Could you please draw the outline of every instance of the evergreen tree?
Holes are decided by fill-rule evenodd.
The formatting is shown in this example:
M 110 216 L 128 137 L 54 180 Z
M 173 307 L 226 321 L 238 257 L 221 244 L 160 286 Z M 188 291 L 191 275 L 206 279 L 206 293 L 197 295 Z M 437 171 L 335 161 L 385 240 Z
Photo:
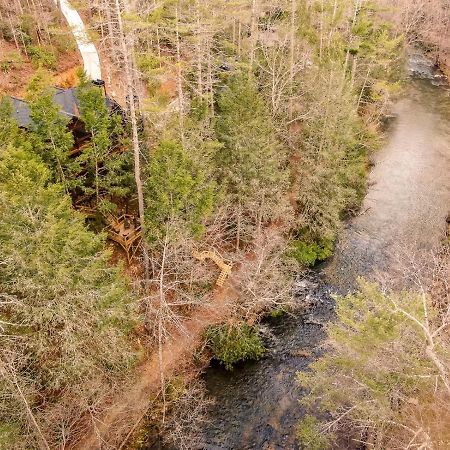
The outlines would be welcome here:
M 413 444 L 418 448 L 447 448 L 450 443 L 450 433 L 447 424 L 450 417 L 448 402 L 450 394 L 450 360 L 448 350 L 448 334 L 445 330 L 449 324 L 448 314 L 439 312 L 427 293 L 407 292 L 384 294 L 377 285 L 361 281 L 359 292 L 337 299 L 337 320 L 327 325 L 328 341 L 327 352 L 318 360 L 311 364 L 311 371 L 299 374 L 299 382 L 311 392 L 302 402 L 323 417 L 322 411 L 331 416 L 330 421 L 323 423 L 308 416 L 301 422 L 299 434 L 305 448 L 318 449 L 332 448 L 333 439 L 342 432 L 375 448 L 405 448 Z M 445 297 L 438 300 L 445 302 Z
M 356 21 L 352 29 L 352 38 L 349 46 L 349 50 L 352 56 L 352 77 L 357 91 L 360 95 L 360 102 L 366 103 L 377 102 L 381 104 L 388 98 L 390 93 L 398 91 L 403 65 L 403 35 L 395 36 L 389 24 L 379 18 L 376 12 L 380 7 L 373 2 L 365 2 L 361 7 Z
M 305 228 L 313 241 L 323 239 L 333 241 L 340 226 L 343 213 L 348 209 L 357 207 L 365 192 L 366 164 L 367 150 L 374 143 L 357 113 L 357 99 L 350 89 L 340 90 L 342 80 L 338 66 L 326 73 L 327 78 L 321 83 L 322 89 L 317 90 L 318 71 L 312 70 L 305 78 L 303 97 L 308 106 L 306 119 L 303 124 L 302 135 L 295 137 L 299 147 L 299 155 L 295 170 L 298 174 L 298 195 L 299 223 L 301 228 Z
M 104 250 L 104 236 L 94 234 L 86 229 L 83 217 L 74 211 L 62 185 L 51 183 L 51 172 L 36 155 L 24 149 L 9 147 L 2 154 L 0 162 L 0 301 L 0 324 L 2 328 L 2 347 L 0 353 L 0 393 L 1 397 L 0 428 L 13 430 L 15 445 L 0 443 L 1 448 L 35 448 L 35 443 L 27 435 L 29 427 L 36 435 L 37 427 L 52 441 L 50 445 L 53 449 L 70 436 L 70 428 L 67 424 L 79 416 L 109 391 L 133 360 L 134 354 L 127 336 L 135 316 L 131 295 L 119 268 L 110 267 L 110 253 Z M 38 425 L 32 425 L 30 413 Z
M 162 141 L 152 155 L 148 169 L 148 177 L 145 185 L 146 199 L 146 222 L 150 241 L 159 239 L 165 235 L 167 222 L 175 220 L 197 237 L 203 230 L 204 219 L 211 213 L 214 201 L 214 193 L 213 186 L 207 183 L 203 172 L 191 160 L 180 144 L 173 141 Z
M 51 170 L 53 174 L 53 179 L 63 183 L 67 189 L 73 188 L 78 184 L 77 175 L 79 174 L 80 168 L 78 161 L 70 157 L 70 153 L 74 145 L 74 139 L 72 133 L 67 127 L 69 119 L 61 114 L 59 105 L 55 104 L 53 100 L 54 90 L 49 87 L 47 76 L 44 71 L 39 71 L 29 84 L 27 94 L 30 110 L 30 116 L 32 121 L 30 129 L 31 134 L 30 139 L 32 143 L 34 151 L 38 154 Z
M 130 154 L 119 150 L 120 144 L 119 140 L 123 131 L 121 116 L 109 110 L 101 88 L 93 84 L 85 75 L 81 73 L 79 86 L 77 90 L 77 96 L 81 113 L 80 117 L 86 129 L 91 135 L 88 145 L 84 147 L 79 159 L 83 163 L 86 172 L 82 188 L 86 194 L 95 196 L 96 204 L 104 209 L 109 209 L 113 206 L 107 196 L 126 196 L 130 191 L 132 180 Z
M 218 172 L 218 179 L 223 186 L 229 201 L 233 205 L 235 221 L 239 223 L 245 214 L 249 218 L 249 222 L 254 225 L 279 217 L 285 209 L 285 197 L 287 185 L 287 171 L 282 169 L 286 161 L 286 155 L 282 147 L 277 140 L 274 126 L 266 106 L 253 81 L 238 75 L 233 78 L 220 95 L 218 101 L 218 115 L 216 123 L 216 133 L 223 147 L 216 151 L 215 160 Z
M 5 148 L 9 145 L 17 146 L 22 145 L 26 145 L 26 140 L 25 136 L 23 132 L 19 127 L 17 122 L 13 116 L 13 107 L 11 102 L 9 98 L 5 97 L 0 99 L 0 142 L 2 143 L 2 147 Z

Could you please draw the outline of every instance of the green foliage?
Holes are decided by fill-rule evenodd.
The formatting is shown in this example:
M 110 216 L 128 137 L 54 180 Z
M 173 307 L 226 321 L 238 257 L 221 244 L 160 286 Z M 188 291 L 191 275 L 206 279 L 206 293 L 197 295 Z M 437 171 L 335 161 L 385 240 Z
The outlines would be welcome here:
M 6 20 L 2 19 L 0 19 L 0 33 L 3 39 L 8 42 L 14 42 L 14 36 L 12 32 L 10 24 Z
M 55 27 L 51 27 L 49 31 L 50 33 L 50 37 L 52 45 L 56 50 L 58 55 L 64 55 L 68 53 L 76 50 L 76 45 L 75 40 L 70 37 L 67 32 L 64 28 Z
M 23 59 L 21 53 L 17 51 L 13 51 L 15 52 L 9 52 L 3 55 L 0 60 L 0 69 L 1 71 L 6 73 L 18 68 L 23 64 Z
M 120 137 L 123 132 L 122 117 L 109 111 L 101 88 L 96 86 L 81 72 L 80 77 L 80 84 L 77 90 L 77 97 L 79 101 L 80 117 L 84 124 L 86 131 L 91 134 L 90 142 L 84 148 L 78 159 L 83 164 L 85 171 L 82 188 L 86 194 L 95 196 L 96 204 L 102 209 L 107 210 L 111 205 L 107 198 L 111 196 L 123 197 L 129 194 L 132 182 L 131 156 L 129 152 L 120 151 Z
M 51 70 L 55 70 L 57 61 L 56 56 L 51 48 L 37 45 L 27 45 L 27 52 L 32 61 L 37 68 L 42 67 Z
M 224 146 L 216 151 L 215 163 L 218 168 L 218 178 L 230 201 L 235 205 L 239 205 L 245 210 L 247 214 L 256 216 L 264 222 L 271 219 L 276 218 L 286 212 L 285 196 L 287 185 L 287 172 L 281 168 L 286 160 L 286 153 L 277 140 L 273 123 L 267 108 L 253 81 L 241 76 L 235 76 L 223 90 L 218 99 L 218 115 L 215 127 L 218 139 Z
M 31 36 L 34 35 L 38 26 L 32 14 L 23 13 L 25 14 L 21 14 L 20 19 L 19 30 L 26 35 L 30 37 L 28 42 L 28 40 L 27 39 L 26 44 L 33 42 L 32 41 Z
M 148 177 L 145 184 L 146 206 L 146 220 L 148 236 L 150 241 L 156 241 L 166 236 L 167 231 L 166 224 L 172 220 L 176 220 L 180 226 L 185 228 L 196 237 L 202 233 L 205 218 L 212 212 L 214 201 L 214 189 L 212 185 L 207 183 L 201 169 L 194 164 L 181 145 L 173 141 L 162 141 L 152 154 L 148 169 Z
M 268 314 L 268 317 L 273 319 L 277 319 L 282 317 L 284 316 L 286 312 L 285 308 L 281 307 L 277 307 L 272 309 L 271 309 Z
M 208 345 L 211 349 L 215 358 L 219 360 L 224 365 L 227 370 L 232 370 L 234 364 L 241 361 L 250 360 L 256 360 L 261 358 L 265 354 L 265 349 L 259 334 L 257 330 L 243 322 L 238 324 L 213 326 L 209 328 L 206 334 Z
M 11 145 L 16 146 L 26 145 L 26 137 L 23 131 L 19 127 L 17 122 L 13 116 L 13 107 L 12 103 L 9 98 L 5 97 L 0 99 L 0 141 L 2 144 L 2 148 L 4 148 L 11 144 Z M 1 149 L 0 154 L 1 156 Z
M 291 256 L 297 260 L 301 264 L 305 266 L 314 266 L 319 261 L 324 261 L 332 255 L 334 247 L 334 240 L 323 238 L 316 241 L 311 239 L 303 240 L 294 240 L 291 244 L 291 248 L 288 253 Z
M 300 226 L 306 228 L 310 234 L 320 239 L 333 240 L 346 210 L 357 208 L 364 195 L 367 170 L 367 153 L 374 145 L 356 110 L 357 99 L 350 89 L 343 88 L 341 76 L 337 70 L 330 70 L 326 78 L 317 78 L 318 73 L 314 70 L 305 78 L 304 93 L 308 108 L 308 117 L 304 124 L 302 140 L 298 142 L 300 147 L 300 157 L 297 165 L 299 182 L 298 199 Z
M 213 180 L 217 178 L 217 168 L 215 164 L 215 155 L 223 148 L 222 144 L 218 141 L 211 123 L 212 120 L 208 102 L 204 99 L 194 95 L 191 101 L 189 115 L 185 116 L 184 127 L 184 147 L 195 165 L 200 168 L 204 174 L 206 179 Z M 217 203 L 222 199 L 216 199 Z
M 198 97 L 193 97 L 191 105 L 191 108 L 190 115 L 194 122 L 201 122 L 201 121 L 206 119 L 209 111 L 208 110 L 208 104 L 205 100 Z
M 78 184 L 76 177 L 80 170 L 79 162 L 69 157 L 74 144 L 73 135 L 67 127 L 70 118 L 61 115 L 59 105 L 55 104 L 53 100 L 54 93 L 53 89 L 49 87 L 49 81 L 47 75 L 44 71 L 39 71 L 29 84 L 27 94 L 32 122 L 30 129 L 30 140 L 33 146 L 33 150 L 37 153 L 53 172 L 53 179 L 62 183 L 68 188 L 72 188 Z
M 407 292 L 386 295 L 380 291 L 377 285 L 360 281 L 360 291 L 337 299 L 337 320 L 327 325 L 328 341 L 328 351 L 317 361 L 311 364 L 311 371 L 298 374 L 299 382 L 311 392 L 302 402 L 331 414 L 333 420 L 342 416 L 337 427 L 362 426 L 366 423 L 380 432 L 378 437 L 380 448 L 403 448 L 402 442 L 409 442 L 412 437 L 404 431 L 413 426 L 420 420 L 427 429 L 436 429 L 436 420 L 429 412 L 435 408 L 441 408 L 441 414 L 448 416 L 449 412 L 439 399 L 447 395 L 444 386 L 439 380 L 441 373 L 429 351 L 429 342 L 424 331 L 432 322 L 437 330 L 439 326 L 439 320 L 429 298 L 422 294 Z M 449 362 L 445 339 L 436 334 L 433 351 L 445 368 Z M 433 438 L 446 443 L 450 436 L 441 430 Z
M 83 217 L 72 209 L 70 197 L 65 194 L 62 184 L 51 184 L 51 172 L 35 153 L 10 146 L 2 152 L 0 162 L 0 296 L 0 319 L 2 323 L 2 346 L 0 354 L 2 364 L 1 397 L 8 403 L 0 408 L 0 423 L 7 427 L 20 425 L 23 436 L 17 442 L 23 442 L 26 448 L 35 448 L 26 444 L 27 424 L 22 402 L 17 395 L 16 384 L 7 381 L 14 378 L 21 388 L 38 421 L 46 424 L 48 435 L 54 437 L 66 431 L 60 425 L 86 409 L 91 402 L 109 390 L 114 381 L 128 369 L 136 357 L 128 337 L 136 316 L 133 299 L 120 269 L 109 265 L 110 253 L 104 250 L 104 236 L 94 234 L 86 229 Z M 37 406 L 45 402 L 50 418 Z
M 152 96 L 156 95 L 156 89 L 160 86 L 160 82 L 157 77 L 163 71 L 162 67 L 163 59 L 159 57 L 151 52 L 147 52 L 145 53 L 141 53 L 137 56 L 137 60 L 136 62 L 142 77 L 147 83 L 147 86 L 149 90 L 149 95 Z
M 323 432 L 321 428 L 320 423 L 314 416 L 307 414 L 301 421 L 298 426 L 297 433 L 297 437 L 305 449 L 312 450 L 326 450 L 331 447 L 331 443 L 329 437 Z
M 253 196 L 260 195 L 273 187 L 276 193 L 284 181 L 280 175 L 279 169 L 282 161 L 282 152 L 274 134 L 274 129 L 268 111 L 253 82 L 243 77 L 235 77 L 221 94 L 218 101 L 219 113 L 216 124 L 216 130 L 219 140 L 223 144 L 223 148 L 217 152 L 217 164 L 221 169 L 221 179 L 226 185 L 229 192 L 239 201 L 253 200 Z
M 325 66 L 329 61 L 343 61 L 346 52 L 344 31 L 347 27 L 348 17 L 346 13 L 348 6 L 347 0 L 325 0 L 320 3 L 318 2 L 312 3 L 305 0 L 299 0 L 297 15 L 303 19 L 298 22 L 298 33 L 300 38 L 308 43 L 312 48 L 317 64 Z M 327 35 L 326 39 L 323 38 Z
M 10 450 L 14 448 L 16 443 L 20 439 L 21 433 L 20 425 L 16 423 L 0 422 L 0 450 Z
M 351 54 L 365 64 L 369 64 L 370 70 L 370 78 L 366 77 L 362 77 L 358 82 L 357 88 L 362 94 L 362 99 L 367 102 L 375 102 L 384 99 L 389 92 L 396 92 L 399 87 L 399 83 L 403 66 L 403 35 L 395 36 L 389 24 L 380 20 L 376 13 L 377 7 L 374 2 L 366 2 L 361 8 L 358 15 L 358 19 L 352 29 Z
M 186 380 L 181 376 L 174 376 L 166 383 L 165 390 L 165 398 L 167 402 L 171 402 L 176 401 L 186 392 Z

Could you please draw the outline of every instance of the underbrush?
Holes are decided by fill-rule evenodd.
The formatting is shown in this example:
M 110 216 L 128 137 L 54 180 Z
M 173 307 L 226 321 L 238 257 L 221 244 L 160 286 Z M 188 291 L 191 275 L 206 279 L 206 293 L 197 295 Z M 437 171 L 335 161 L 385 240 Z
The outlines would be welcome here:
M 303 237 L 293 241 L 289 252 L 289 256 L 293 257 L 298 263 L 304 266 L 311 267 L 317 263 L 326 260 L 333 254 L 334 244 L 334 240 L 325 238 L 314 239 L 309 236 L 303 236 Z
M 37 46 L 33 45 L 27 46 L 27 51 L 30 58 L 34 65 L 37 67 L 41 66 L 51 70 L 54 70 L 56 67 L 57 60 L 56 56 L 53 51 L 53 50 L 48 47 Z
M 214 356 L 220 363 L 224 365 L 227 370 L 232 370 L 234 365 L 240 361 L 251 360 L 258 360 L 264 355 L 265 351 L 264 345 L 258 332 L 255 327 L 251 327 L 246 322 L 240 322 L 242 323 L 229 325 L 220 325 L 209 328 L 206 333 L 207 344 Z

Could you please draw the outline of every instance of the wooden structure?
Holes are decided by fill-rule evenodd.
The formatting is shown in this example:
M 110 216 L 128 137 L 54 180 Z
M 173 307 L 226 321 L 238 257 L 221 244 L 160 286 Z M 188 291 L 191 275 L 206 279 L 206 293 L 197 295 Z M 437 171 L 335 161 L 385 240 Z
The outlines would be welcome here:
M 108 224 L 107 227 L 108 237 L 115 242 L 117 242 L 125 251 L 127 255 L 128 263 L 133 255 L 131 252 L 133 246 L 139 242 L 142 236 L 142 229 L 139 221 L 135 216 L 128 214 L 124 214 L 118 217 L 109 214 L 105 217 Z
M 55 87 L 53 89 L 53 101 L 60 109 L 60 113 L 67 121 L 67 129 L 72 132 L 74 139 L 74 147 L 70 155 L 76 155 L 81 152 L 83 146 L 87 144 L 91 138 L 91 134 L 86 131 L 84 124 L 80 118 L 81 114 L 79 101 L 77 97 L 77 88 L 69 88 L 67 89 Z M 16 120 L 20 128 L 27 130 L 32 126 L 31 112 L 27 101 L 14 97 L 10 97 L 13 110 L 13 116 Z M 123 112 L 119 104 L 110 97 L 105 94 L 104 98 L 106 107 L 111 114 L 118 114 L 124 117 Z M 104 82 L 97 80 L 92 84 L 104 88 Z
M 203 261 L 208 258 L 212 260 L 221 270 L 220 274 L 216 281 L 216 285 L 222 287 L 228 277 L 231 273 L 232 269 L 232 264 L 226 264 L 222 258 L 213 251 L 208 251 L 198 252 L 194 251 L 193 254 L 194 258 L 199 259 L 197 260 Z
M 118 217 L 111 214 L 108 214 L 101 216 L 106 224 L 106 230 L 109 239 L 119 244 L 126 252 L 128 263 L 131 259 L 133 255 L 133 245 L 135 248 L 142 236 L 141 226 L 138 218 L 129 214 L 124 214 Z M 98 217 L 97 209 L 81 205 L 76 208 L 77 210 L 88 218 L 94 218 Z

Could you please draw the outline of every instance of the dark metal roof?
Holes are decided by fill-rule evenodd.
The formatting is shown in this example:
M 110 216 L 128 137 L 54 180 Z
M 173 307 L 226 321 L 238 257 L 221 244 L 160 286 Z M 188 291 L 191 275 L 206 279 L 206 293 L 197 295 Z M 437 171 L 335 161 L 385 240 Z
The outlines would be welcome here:
M 30 126 L 31 122 L 30 113 L 30 109 L 26 101 L 13 97 L 11 97 L 11 101 L 13 110 L 13 116 L 17 121 L 20 127 L 27 128 Z
M 79 102 L 76 96 L 76 88 L 63 89 L 61 88 L 54 88 L 54 92 L 53 101 L 60 106 L 60 113 L 70 119 L 80 117 Z M 15 97 L 11 97 L 13 109 L 13 114 L 20 127 L 25 128 L 29 128 L 32 122 L 30 115 L 30 109 L 28 104 L 25 100 L 19 99 Z M 105 97 L 105 102 L 109 110 L 115 112 L 118 105 L 114 100 L 108 97 Z
M 53 99 L 55 103 L 60 105 L 62 113 L 69 116 L 74 117 L 79 117 L 80 113 L 79 108 L 79 102 L 76 96 L 76 88 L 64 89 L 57 88 L 55 93 Z

